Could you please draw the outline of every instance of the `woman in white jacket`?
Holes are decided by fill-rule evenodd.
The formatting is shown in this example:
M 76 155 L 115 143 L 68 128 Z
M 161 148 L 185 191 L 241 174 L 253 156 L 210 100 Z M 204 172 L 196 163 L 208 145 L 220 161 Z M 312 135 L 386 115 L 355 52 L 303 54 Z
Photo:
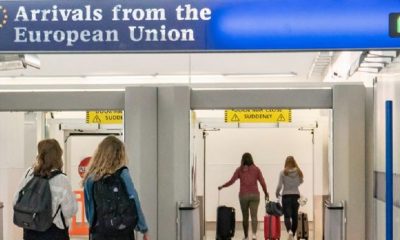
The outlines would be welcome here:
M 23 236 L 24 240 L 68 240 L 69 238 L 68 229 L 71 218 L 77 213 L 77 204 L 75 195 L 72 191 L 70 183 L 67 177 L 63 174 L 58 174 L 49 180 L 52 201 L 53 223 L 49 229 L 43 232 L 25 229 Z M 54 171 L 61 171 L 63 166 L 62 157 L 63 152 L 58 142 L 54 139 L 46 139 L 38 143 L 38 153 L 36 161 L 33 166 L 28 169 L 25 173 L 17 191 L 14 201 L 14 206 L 17 201 L 21 189 L 35 176 L 46 177 L 50 177 Z

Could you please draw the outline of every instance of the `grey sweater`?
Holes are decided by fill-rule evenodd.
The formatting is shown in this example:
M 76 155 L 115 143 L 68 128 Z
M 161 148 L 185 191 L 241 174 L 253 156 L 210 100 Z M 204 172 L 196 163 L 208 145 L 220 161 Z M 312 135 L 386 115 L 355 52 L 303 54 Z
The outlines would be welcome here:
M 297 170 L 298 169 L 292 169 L 287 176 L 284 173 L 284 171 L 281 171 L 278 185 L 276 191 L 276 196 L 294 194 L 300 194 L 299 190 L 299 186 L 303 183 L 303 179 L 298 175 Z M 283 186 L 283 189 L 282 194 L 280 194 L 280 193 L 282 189 Z

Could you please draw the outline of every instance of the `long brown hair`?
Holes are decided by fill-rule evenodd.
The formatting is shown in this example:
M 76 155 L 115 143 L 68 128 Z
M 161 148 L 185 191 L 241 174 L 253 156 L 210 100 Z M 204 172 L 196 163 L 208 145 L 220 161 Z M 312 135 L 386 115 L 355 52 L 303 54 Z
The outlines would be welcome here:
M 286 176 L 288 175 L 290 170 L 296 169 L 296 171 L 298 174 L 300 178 L 302 178 L 304 177 L 303 173 L 299 167 L 293 156 L 289 156 L 286 158 L 284 170 L 284 175 Z
M 34 175 L 45 177 L 50 177 L 51 171 L 54 170 L 61 170 L 63 166 L 62 157 L 63 152 L 58 142 L 54 139 L 46 139 L 38 142 L 38 153 L 36 161 L 33 167 Z
M 126 154 L 124 145 L 121 140 L 114 136 L 108 136 L 100 143 L 93 157 L 90 162 L 90 166 L 85 176 L 83 181 L 87 180 L 89 176 L 92 176 L 94 181 L 96 181 L 100 179 L 104 176 L 113 174 L 115 172 L 119 169 L 127 164 Z

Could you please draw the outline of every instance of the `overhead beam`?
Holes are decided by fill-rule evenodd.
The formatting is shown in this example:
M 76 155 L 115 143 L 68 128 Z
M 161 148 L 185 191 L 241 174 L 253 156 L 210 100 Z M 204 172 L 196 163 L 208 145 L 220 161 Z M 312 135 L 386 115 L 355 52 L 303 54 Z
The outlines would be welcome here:
M 125 95 L 125 91 L 108 91 L 86 92 L 81 92 L 0 92 L 0 111 L 76 111 L 83 110 L 81 111 L 92 110 L 124 110 Z
M 191 109 L 225 109 L 260 108 L 280 108 L 303 109 L 328 109 L 332 108 L 332 99 L 333 94 L 331 88 L 322 88 L 318 89 L 242 89 L 238 90 L 234 89 L 218 90 L 219 89 L 205 90 L 191 90 Z

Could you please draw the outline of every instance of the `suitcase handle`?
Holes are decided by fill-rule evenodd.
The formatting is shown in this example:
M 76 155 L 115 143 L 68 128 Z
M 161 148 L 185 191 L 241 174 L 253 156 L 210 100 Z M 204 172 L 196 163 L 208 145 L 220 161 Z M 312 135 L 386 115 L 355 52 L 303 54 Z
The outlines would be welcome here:
M 218 190 L 218 206 L 220 206 L 220 191 L 222 190 Z

